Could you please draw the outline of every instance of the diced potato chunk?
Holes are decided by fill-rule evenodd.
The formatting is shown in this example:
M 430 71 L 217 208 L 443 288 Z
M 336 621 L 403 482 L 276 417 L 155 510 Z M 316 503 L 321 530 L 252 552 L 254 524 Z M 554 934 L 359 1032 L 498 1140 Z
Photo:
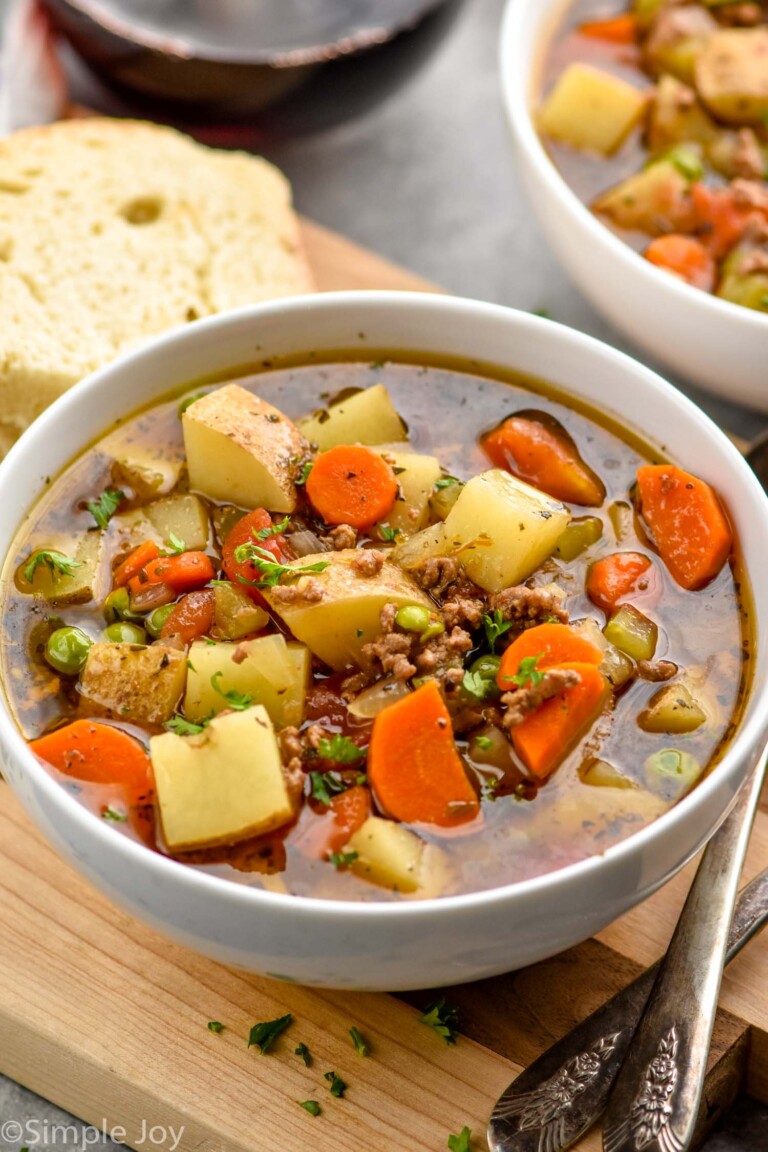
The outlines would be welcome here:
M 183 652 L 157 644 L 147 647 L 125 643 L 96 643 L 91 646 L 81 675 L 79 689 L 90 714 L 97 713 L 133 723 L 162 724 L 172 716 L 184 690 L 186 678 L 186 657 Z
M 255 603 L 242 589 L 231 583 L 218 583 L 214 589 L 215 599 L 215 627 L 218 634 L 229 640 L 237 640 L 251 633 L 265 628 L 269 621 L 269 615 L 263 608 Z
M 433 846 L 427 844 L 413 832 L 392 821 L 372 816 L 353 835 L 343 851 L 357 853 L 357 858 L 350 865 L 351 870 L 361 878 L 402 893 L 418 893 L 423 896 L 437 896 L 443 890 L 444 880 L 442 854 Z
M 339 444 L 353 444 L 376 445 L 407 440 L 406 429 L 392 402 L 384 385 L 379 384 L 353 394 L 310 418 L 300 421 L 299 426 L 307 440 L 318 445 L 319 450 L 324 451 Z
M 397 543 L 392 555 L 397 564 L 406 569 L 412 570 L 417 568 L 428 559 L 433 557 L 448 555 L 451 550 L 451 544 L 446 534 L 444 524 L 439 523 L 428 527 L 408 538 Z
M 396 531 L 398 538 L 412 535 L 426 526 L 429 519 L 429 505 L 435 483 L 441 477 L 441 467 L 436 457 L 399 450 L 396 445 L 382 445 L 375 448 L 392 466 L 396 472 L 399 489 L 398 497 L 393 510 L 386 520 L 386 525 Z
M 180 479 L 183 463 L 181 455 L 173 457 L 164 445 L 149 445 L 136 441 L 128 430 L 118 430 L 103 443 L 102 450 L 113 457 L 112 477 L 117 486 L 127 485 L 143 498 L 167 494 L 175 488 Z
M 491 592 L 497 592 L 526 579 L 549 557 L 570 520 L 570 514 L 564 505 L 502 470 L 495 469 L 476 476 L 466 484 L 444 525 L 452 553 L 458 555 L 469 576 L 482 588 Z
M 638 718 L 639 727 L 647 732 L 677 734 L 688 733 L 694 731 L 706 722 L 706 714 L 685 685 L 680 683 L 665 686 L 655 694 Z
M 263 707 L 256 706 L 242 712 L 234 712 L 215 719 L 198 735 L 182 737 L 170 732 L 151 738 L 150 749 L 163 832 L 168 847 L 174 851 L 232 843 L 279 828 L 293 818 L 294 812 L 286 786 L 279 749 L 270 718 Z
M 619 768 L 607 761 L 597 758 L 591 758 L 582 765 L 579 771 L 580 778 L 586 784 L 592 786 L 625 789 L 637 788 L 637 784 L 629 777 L 622 773 Z
M 87 603 L 94 599 L 101 599 L 107 594 L 110 574 L 106 562 L 103 532 L 93 530 L 82 537 L 76 548 L 72 550 L 72 541 L 65 539 L 47 543 L 33 552 L 22 564 L 17 574 L 16 583 L 21 591 L 39 593 L 52 605 L 61 606 Z M 22 573 L 32 559 L 42 550 L 58 551 L 76 560 L 79 565 L 70 577 L 52 569 L 44 562 L 37 564 L 31 585 L 27 581 Z
M 217 500 L 228 501 L 247 508 L 263 507 L 271 511 L 286 513 L 294 511 L 297 500 L 296 481 L 301 460 L 308 453 L 308 444 L 294 423 L 273 406 L 236 384 L 229 384 L 200 398 L 187 408 L 182 417 L 185 447 L 191 487 Z
M 710 110 L 722 120 L 739 124 L 764 122 L 768 114 L 768 28 L 761 26 L 753 28 L 723 28 L 713 34 L 698 56 L 695 72 L 696 85 L 701 98 Z
M 649 116 L 648 143 L 653 152 L 663 152 L 677 144 L 695 142 L 707 144 L 718 136 L 719 129 L 698 100 L 694 90 L 669 74 L 664 74 L 659 80 Z
M 566 68 L 538 114 L 538 127 L 546 135 L 579 150 L 590 150 L 607 156 L 616 151 L 632 130 L 640 123 L 648 104 L 647 94 L 615 75 L 586 64 L 574 63 Z
M 189 666 L 183 714 L 191 721 L 199 722 L 232 707 L 224 694 L 232 692 L 252 697 L 252 703 L 264 706 L 277 728 L 301 724 L 303 719 L 307 677 L 304 667 L 300 667 L 282 635 L 272 635 L 238 643 L 209 643 L 203 640 L 193 643 L 189 652 Z
M 654 24 L 643 46 L 643 61 L 647 69 L 657 75 L 668 73 L 687 84 L 693 84 L 697 60 L 706 43 L 719 28 L 712 14 L 698 4 L 685 5 L 684 12 L 670 10 L 669 4 Z
M 188 549 L 203 551 L 208 548 L 210 535 L 210 522 L 204 503 L 197 497 L 190 494 L 183 494 L 157 500 L 141 508 L 115 516 L 110 523 L 110 531 L 119 535 L 126 547 L 136 546 L 147 539 L 161 547 L 167 547 L 172 534 L 182 541 Z
M 376 575 L 363 575 L 359 569 L 361 554 L 356 550 L 345 550 L 340 552 L 306 556 L 288 565 L 295 568 L 322 562 L 327 563 L 325 570 L 275 588 L 264 588 L 263 593 L 271 608 L 279 615 L 296 638 L 308 646 L 317 657 L 336 670 L 359 665 L 363 646 L 374 640 L 381 630 L 380 613 L 386 603 L 395 603 L 399 607 L 411 604 L 422 605 L 434 612 L 434 605 L 410 577 L 394 564 L 386 561 Z
M 614 224 L 621 228 L 641 231 L 654 235 L 677 230 L 684 227 L 685 219 L 690 213 L 688 190 L 691 181 L 675 164 L 667 160 L 660 160 L 599 196 L 592 204 L 593 211 L 609 217 Z

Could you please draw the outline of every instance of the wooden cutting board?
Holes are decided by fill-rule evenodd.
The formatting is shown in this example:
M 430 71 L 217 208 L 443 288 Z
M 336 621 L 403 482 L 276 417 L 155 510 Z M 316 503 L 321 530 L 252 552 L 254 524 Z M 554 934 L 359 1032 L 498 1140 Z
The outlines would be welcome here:
M 484 1133 L 494 1100 L 522 1067 L 664 951 L 693 873 L 690 867 L 652 898 L 589 942 L 527 970 L 441 993 L 461 1009 L 462 1034 L 453 1048 L 417 1020 L 429 992 L 397 996 L 316 991 L 249 976 L 223 967 L 167 942 L 106 901 L 59 859 L 26 818 L 6 784 L 0 787 L 0 1071 L 94 1125 L 125 1131 L 116 1135 L 134 1148 L 194 1152 L 424 1152 L 446 1149 L 448 1133 L 471 1127 L 475 1152 L 486 1147 Z M 702 1132 L 714 1124 L 744 1083 L 754 1096 L 768 1102 L 768 951 L 757 942 L 732 965 L 725 977 L 710 1066 Z M 318 226 L 304 222 L 305 239 L 321 290 L 348 288 L 437 289 Z M 250 1025 L 291 1012 L 295 1022 L 267 1056 L 245 1046 Z M 745 874 L 748 879 L 768 863 L 768 814 L 760 812 Z M 349 1084 L 345 1099 L 333 1099 L 323 1076 L 335 1070 Z M 371 1047 L 369 1057 L 357 1055 L 347 1032 L 355 1024 Z M 314 1061 L 308 1069 L 292 1051 L 300 1041 L 310 1047 Z M 296 1102 L 318 1099 L 323 1113 L 315 1119 Z M 581 1152 L 598 1152 L 600 1139 L 593 1132 L 580 1143 Z M 210 1019 L 225 1023 L 219 1035 L 206 1030 Z

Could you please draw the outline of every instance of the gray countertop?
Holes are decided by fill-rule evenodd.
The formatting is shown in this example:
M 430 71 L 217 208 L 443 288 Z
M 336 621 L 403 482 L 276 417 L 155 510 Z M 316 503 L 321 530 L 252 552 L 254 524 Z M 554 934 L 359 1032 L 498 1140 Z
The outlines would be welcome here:
M 530 310 L 546 309 L 555 319 L 590 333 L 628 351 L 634 352 L 589 306 L 566 279 L 544 241 L 524 199 L 503 118 L 496 57 L 503 0 L 471 0 L 441 50 L 411 84 L 371 115 L 316 137 L 289 141 L 268 152 L 292 179 L 298 208 L 304 213 L 456 293 Z M 45 1152 L 83 1152 L 84 1129 L 60 1110 L 0 1076 L 0 1152 L 17 1152 L 22 1145 Z M 742 1099 L 707 1146 L 707 1152 L 742 1152 L 768 1148 L 768 1110 Z M 681 385 L 722 427 L 749 437 L 763 429 L 765 419 L 685 385 Z M 445 1134 L 435 1132 L 435 1149 L 444 1147 Z M 107 1141 L 94 1147 L 115 1148 Z

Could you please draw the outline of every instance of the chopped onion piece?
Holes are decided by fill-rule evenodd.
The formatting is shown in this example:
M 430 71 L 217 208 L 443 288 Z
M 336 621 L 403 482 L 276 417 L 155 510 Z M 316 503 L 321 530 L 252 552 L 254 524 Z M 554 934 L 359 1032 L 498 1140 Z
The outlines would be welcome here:
M 390 677 L 376 683 L 359 694 L 348 706 L 348 711 L 353 715 L 362 719 L 373 719 L 387 707 L 407 695 L 410 690 L 406 683 Z

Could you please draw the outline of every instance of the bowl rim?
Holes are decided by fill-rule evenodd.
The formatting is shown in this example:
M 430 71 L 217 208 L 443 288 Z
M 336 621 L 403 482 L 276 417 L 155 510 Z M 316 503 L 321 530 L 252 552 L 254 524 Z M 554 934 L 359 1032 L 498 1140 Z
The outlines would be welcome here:
M 648 293 L 664 291 L 680 303 L 689 307 L 698 305 L 702 312 L 702 322 L 711 319 L 740 324 L 756 333 L 762 329 L 768 339 L 768 315 L 702 291 L 653 265 L 605 226 L 577 196 L 550 157 L 534 125 L 532 112 L 533 88 L 537 70 L 541 67 L 545 43 L 553 35 L 556 18 L 561 19 L 577 0 L 538 0 L 534 6 L 527 0 L 506 0 L 501 27 L 498 56 L 503 103 L 517 146 L 557 199 L 560 209 L 575 219 L 591 240 L 622 265 L 625 271 L 643 280 Z M 524 52 L 523 24 L 533 7 L 538 25 L 535 51 Z
M 352 56 L 386 44 L 449 1 L 445 0 L 415 0 L 413 15 L 390 27 L 374 24 L 342 38 L 307 47 L 270 51 L 265 49 L 235 50 L 205 46 L 183 36 L 160 33 L 104 9 L 102 0 L 51 0 L 54 6 L 61 5 L 77 17 L 85 17 L 103 31 L 129 44 L 150 50 L 171 60 L 214 64 L 237 67 L 266 66 L 277 71 L 322 64 Z
M 724 775 L 738 778 L 740 765 L 764 746 L 768 737 L 768 677 L 762 685 L 753 678 L 746 703 L 753 706 L 715 769 L 678 803 L 635 833 L 599 854 L 515 883 L 468 893 L 393 903 L 332 900 L 273 892 L 205 873 L 119 834 L 88 810 L 53 777 L 31 751 L 14 718 L 4 686 L 0 681 L 0 747 L 20 768 L 53 809 L 61 809 L 74 827 L 126 866 L 134 866 L 159 883 L 187 885 L 201 894 L 241 904 L 244 909 L 257 910 L 261 906 L 303 916 L 437 920 L 465 910 L 476 911 L 551 889 L 565 889 L 572 881 L 588 882 L 591 875 L 609 864 L 621 865 L 665 833 L 672 836 L 694 805 L 705 807 Z M 41 444 L 55 437 L 61 416 L 71 408 L 93 411 L 114 375 L 134 370 L 139 376 L 143 365 L 189 341 L 204 341 L 215 334 L 218 345 L 225 350 L 227 328 L 261 323 L 268 328 L 270 318 L 285 313 L 303 315 L 308 309 L 329 312 L 363 304 L 376 311 L 400 306 L 410 314 L 431 311 L 490 319 L 543 333 L 569 350 L 576 362 L 583 351 L 603 358 L 620 375 L 629 368 L 643 376 L 651 392 L 661 395 L 689 420 L 720 440 L 730 468 L 739 475 L 739 485 L 765 503 L 766 494 L 737 449 L 703 411 L 658 374 L 625 353 L 583 332 L 526 312 L 478 300 L 431 293 L 355 290 L 285 298 L 213 315 L 161 335 L 125 353 L 79 382 L 56 400 L 23 434 L 0 464 L 0 500 L 5 486 L 13 486 L 14 467 L 28 456 L 41 459 Z M 19 521 L 8 530 L 9 541 L 14 541 L 30 509 L 34 508 L 45 489 L 42 480 Z M 92 435 L 69 453 L 66 468 L 95 442 Z M 736 798 L 738 786 L 720 813 L 716 826 L 725 818 Z M 690 859 L 702 844 L 693 842 L 685 859 Z M 1 555 L 0 572 L 4 567 L 9 553 Z

